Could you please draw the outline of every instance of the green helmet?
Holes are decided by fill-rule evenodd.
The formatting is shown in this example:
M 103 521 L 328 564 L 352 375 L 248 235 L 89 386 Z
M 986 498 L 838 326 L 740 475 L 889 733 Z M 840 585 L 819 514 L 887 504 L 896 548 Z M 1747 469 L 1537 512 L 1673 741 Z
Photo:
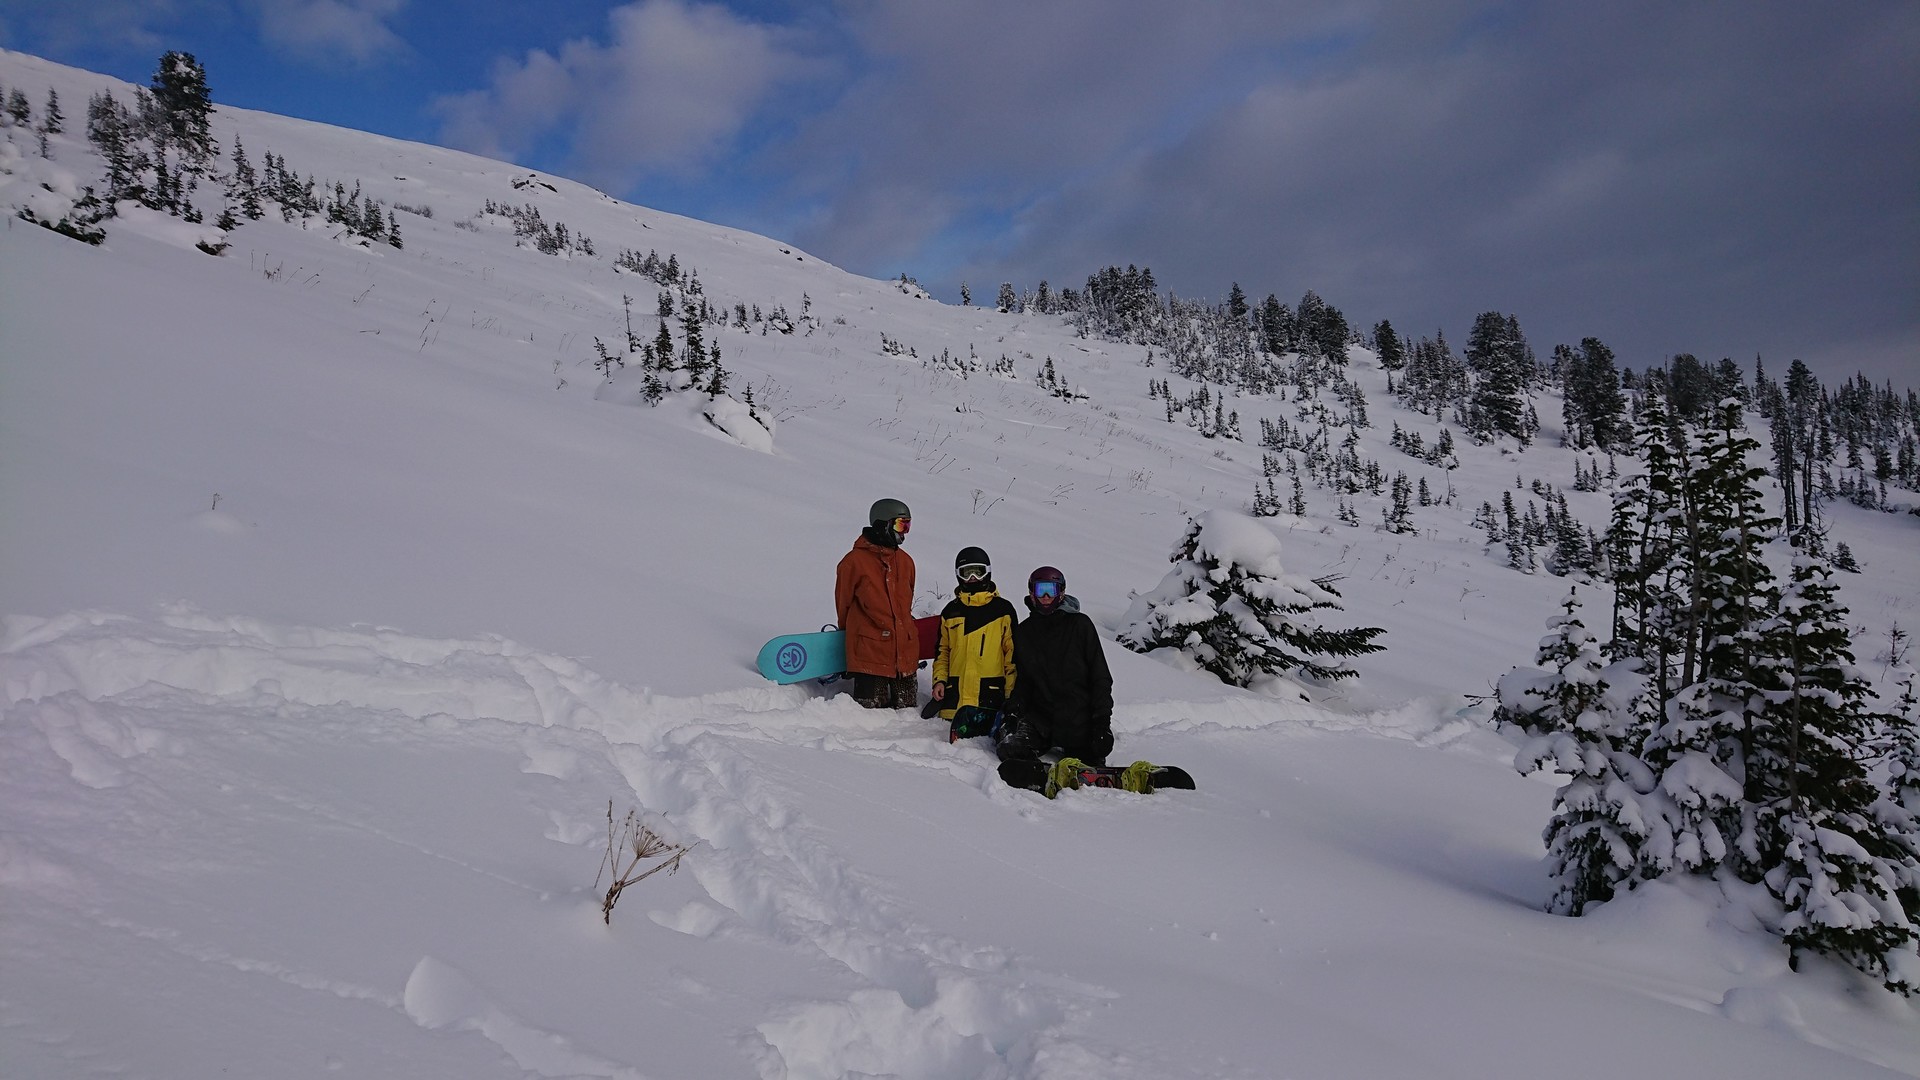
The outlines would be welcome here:
M 896 499 L 884 498 L 872 503 L 869 514 L 869 524 L 875 526 L 880 526 L 889 522 L 896 518 L 911 518 L 911 513 L 906 503 Z
M 869 513 L 870 526 L 878 530 L 884 530 L 891 536 L 893 544 L 897 545 L 903 542 L 908 531 L 911 513 L 907 505 L 899 500 L 889 498 L 879 500 L 872 504 Z

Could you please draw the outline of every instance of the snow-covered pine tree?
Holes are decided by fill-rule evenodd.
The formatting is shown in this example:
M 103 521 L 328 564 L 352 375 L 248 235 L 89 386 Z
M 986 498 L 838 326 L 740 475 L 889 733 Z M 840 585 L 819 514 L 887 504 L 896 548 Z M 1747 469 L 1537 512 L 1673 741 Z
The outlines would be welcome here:
M 1837 600 L 1829 566 L 1819 554 L 1802 547 L 1770 629 L 1782 689 L 1771 693 L 1773 721 L 1762 732 L 1770 768 L 1748 785 L 1755 800 L 1752 844 L 1768 890 L 1784 906 L 1780 930 L 1795 958 L 1802 949 L 1828 954 L 1881 979 L 1888 988 L 1910 995 L 1920 993 L 1920 934 L 1913 885 L 1920 877 L 1920 862 L 1904 836 L 1890 833 L 1874 807 L 1880 796 L 1865 766 L 1883 720 L 1868 709 L 1869 686 L 1854 666 L 1844 608 Z
M 169 51 L 161 57 L 151 82 L 151 96 L 159 111 L 166 137 L 183 151 L 188 160 L 187 164 L 196 169 L 204 165 L 217 151 L 210 132 L 210 117 L 213 107 L 204 69 L 191 53 Z
M 1553 864 L 1554 892 L 1547 909 L 1557 914 L 1579 916 L 1588 905 L 1605 901 L 1638 881 L 1642 868 L 1641 848 L 1653 833 L 1665 841 L 1665 822 L 1672 816 L 1665 795 L 1656 788 L 1651 771 L 1629 749 L 1636 741 L 1636 700 L 1644 687 L 1636 659 L 1607 662 L 1579 615 L 1577 588 L 1562 602 L 1560 615 L 1550 618 L 1531 669 L 1516 668 L 1498 680 L 1496 720 L 1526 733 L 1513 764 L 1525 776 L 1548 766 L 1569 777 L 1556 796 L 1553 817 L 1543 835 Z
M 1514 316 L 1503 316 L 1497 312 L 1486 312 L 1478 316 L 1471 331 L 1466 356 L 1468 365 L 1475 375 L 1470 414 L 1475 435 L 1484 438 L 1497 434 L 1513 435 L 1525 445 L 1527 439 L 1522 422 L 1525 406 L 1523 396 L 1533 365 L 1533 355 Z
M 241 214 L 250 220 L 258 220 L 264 216 L 264 209 L 260 201 L 259 176 L 248 158 L 237 134 L 232 157 L 233 168 L 228 180 L 227 193 L 229 200 L 238 202 Z
M 1138 653 L 1172 647 L 1230 684 L 1247 686 L 1260 676 L 1298 671 L 1315 679 L 1336 680 L 1357 674 L 1337 661 L 1383 649 L 1371 640 L 1384 631 L 1380 628 L 1329 629 L 1321 626 L 1317 612 L 1342 609 L 1331 583 L 1291 576 L 1282 569 L 1279 539 L 1260 522 L 1240 514 L 1215 509 L 1194 520 L 1172 554 L 1173 567 L 1154 590 L 1135 596 L 1117 640 Z
M 1920 673 L 1913 667 L 1902 667 L 1896 658 L 1891 676 L 1900 693 L 1891 710 L 1883 718 L 1886 728 L 1888 787 L 1875 810 L 1883 826 L 1910 857 L 1906 865 L 1915 871 L 1901 883 L 1900 900 L 1909 913 L 1920 907 Z
M 1389 508 L 1383 510 L 1384 523 L 1388 531 L 1398 534 L 1417 532 L 1411 516 L 1412 496 L 1412 483 L 1404 472 L 1397 472 L 1391 486 L 1391 503 Z
M 44 135 L 54 135 L 63 133 L 65 117 L 60 105 L 57 90 L 50 88 L 42 113 L 42 121 L 38 130 Z
M 1662 708 L 1641 752 L 1680 809 L 1674 870 L 1704 871 L 1729 858 L 1751 880 L 1751 844 L 1730 845 L 1745 832 L 1760 761 L 1754 735 L 1769 724 L 1766 690 L 1776 685 L 1767 667 L 1763 628 L 1779 601 L 1773 575 L 1761 557 L 1764 539 L 1779 523 L 1766 515 L 1758 482 L 1765 472 L 1747 461 L 1758 445 L 1742 428 L 1740 401 L 1728 397 L 1701 419 L 1710 425 L 1698 450 L 1697 465 L 1681 477 L 1679 505 L 1667 517 L 1674 530 L 1668 561 L 1681 572 L 1670 580 L 1668 639 L 1661 649 Z
M 1679 535 L 1683 487 L 1690 461 L 1685 433 L 1671 424 L 1659 389 L 1651 387 L 1640 397 L 1641 421 L 1635 438 L 1645 471 L 1625 479 L 1615 489 L 1613 513 L 1607 536 L 1607 553 L 1615 587 L 1613 633 L 1608 648 L 1611 657 L 1638 656 L 1653 684 L 1650 689 L 1656 711 L 1663 713 L 1674 684 L 1669 673 L 1670 659 L 1680 651 L 1675 625 L 1680 619 L 1680 583 L 1686 576 Z
M 681 315 L 682 337 L 684 341 L 683 356 L 683 365 L 692 385 L 698 385 L 707 372 L 707 356 L 703 338 L 702 326 L 703 322 L 699 309 L 690 299 L 683 303 Z

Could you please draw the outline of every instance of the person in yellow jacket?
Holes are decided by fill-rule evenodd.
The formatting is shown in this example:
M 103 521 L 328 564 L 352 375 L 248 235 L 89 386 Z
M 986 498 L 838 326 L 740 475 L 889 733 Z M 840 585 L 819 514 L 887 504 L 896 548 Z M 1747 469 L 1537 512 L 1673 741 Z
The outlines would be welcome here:
M 970 545 L 959 552 L 955 562 L 957 582 L 954 599 L 943 608 L 938 649 L 932 671 L 932 708 L 952 724 L 959 713 L 964 723 L 953 726 L 954 738 L 987 733 L 986 726 L 974 731 L 974 725 L 991 725 L 992 719 L 1013 689 L 1016 675 L 1013 659 L 1013 628 L 1018 616 L 1012 604 L 999 595 L 991 576 L 990 560 L 985 550 Z

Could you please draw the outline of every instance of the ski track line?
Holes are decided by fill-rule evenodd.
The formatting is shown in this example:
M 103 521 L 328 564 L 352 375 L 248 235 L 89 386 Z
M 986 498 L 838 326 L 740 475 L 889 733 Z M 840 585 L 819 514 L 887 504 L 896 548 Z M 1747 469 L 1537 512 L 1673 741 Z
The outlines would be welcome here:
M 574 1050 L 569 1039 L 559 1033 L 527 1023 L 503 1009 L 463 971 L 430 955 L 417 962 L 408 978 L 399 1007 L 415 1023 L 428 1030 L 450 1029 L 475 1032 L 493 1043 L 522 1070 L 555 1079 L 588 1076 L 608 1077 L 612 1080 L 647 1080 L 644 1074 L 632 1067 Z
M 9 706 L 61 697 L 70 702 L 111 702 L 129 709 L 188 699 L 277 718 L 302 710 L 358 710 L 415 723 L 422 737 L 470 730 L 475 720 L 592 733 L 605 741 L 607 758 L 649 806 L 657 795 L 672 803 L 676 823 L 705 844 L 686 864 L 713 900 L 777 947 L 800 948 L 831 959 L 871 985 L 842 1000 L 789 1002 L 758 1028 L 767 1075 L 831 1077 L 854 1072 L 911 1075 L 936 1080 L 1050 1075 L 1042 1045 L 1060 1054 L 1062 1024 L 1088 1010 L 1090 996 L 1040 972 L 1020 972 L 1004 951 L 953 940 L 916 924 L 771 789 L 730 741 L 745 714 L 776 712 L 860 724 L 848 707 L 765 689 L 732 691 L 699 699 L 654 699 L 599 677 L 570 660 L 533 653 L 506 641 L 431 641 L 384 631 L 294 629 L 176 612 L 152 621 L 86 613 L 22 626 L 16 619 L 0 652 L 0 682 Z M 458 989 L 460 1024 L 493 1040 L 525 1067 L 544 1074 L 636 1075 L 598 1059 L 522 1059 L 540 1048 L 528 1027 L 491 1006 L 477 990 Z M 827 730 L 813 739 L 897 760 L 928 768 L 927 756 L 897 749 L 898 735 Z M 191 946 L 184 954 L 316 989 L 340 991 L 331 980 Z M 472 987 L 442 963 L 420 976 L 428 987 Z M 286 804 L 354 828 L 368 828 L 299 799 L 268 791 Z M 362 986 L 344 992 L 404 1009 L 406 1002 Z M 128 925 L 123 929 L 165 941 L 169 932 Z M 85 730 L 83 719 L 54 725 L 69 734 Z M 390 835 L 386 839 L 436 858 L 445 857 Z M 1106 1060 L 1107 1075 L 1125 1075 L 1117 1060 Z M 81 773 L 111 762 L 84 761 Z M 448 1011 L 421 1007 L 431 1020 Z M 90 778 L 118 782 L 109 771 Z
M 1074 897 L 1076 903 L 1096 905 L 1141 921 L 1147 921 L 1145 913 L 1116 904 L 1107 895 L 1091 894 L 1064 881 L 1037 871 L 1029 864 L 1013 861 L 969 839 L 963 834 L 945 834 L 941 823 L 909 810 L 888 805 L 886 813 L 925 823 L 929 835 L 942 835 L 942 843 L 966 848 L 1031 880 Z M 1036 820 L 1044 817 L 1051 805 L 1034 804 L 1031 793 L 1012 788 L 1000 781 L 993 765 L 978 766 L 957 762 L 944 769 L 940 765 L 905 753 L 871 753 L 849 746 L 848 752 L 890 761 L 905 758 L 907 763 L 950 773 L 968 781 L 993 801 L 1011 805 L 1024 820 Z M 862 792 L 810 775 L 800 777 L 807 782 L 841 792 L 858 801 L 877 803 Z M 1081 983 L 1085 994 L 1095 997 L 1118 997 L 1118 993 Z
M 1005 1054 L 1032 1045 L 1085 1005 L 1042 991 L 1011 971 L 1012 961 L 1002 950 L 959 943 L 911 922 L 881 893 L 880 884 L 859 873 L 802 818 L 771 794 L 768 783 L 725 736 L 692 730 L 682 748 L 703 783 L 692 823 L 717 850 L 689 866 L 712 898 L 768 938 L 825 955 L 872 985 L 841 1002 L 797 1002 L 758 1030 L 789 1076 L 839 1076 L 850 1071 L 932 1077 L 1011 1076 Z

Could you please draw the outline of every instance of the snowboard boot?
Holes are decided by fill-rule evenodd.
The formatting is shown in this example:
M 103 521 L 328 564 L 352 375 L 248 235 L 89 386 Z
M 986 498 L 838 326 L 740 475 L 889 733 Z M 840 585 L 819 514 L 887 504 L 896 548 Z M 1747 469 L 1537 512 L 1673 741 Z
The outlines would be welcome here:
M 1086 765 L 1077 758 L 1067 757 L 1061 759 L 1052 766 L 1046 784 L 1044 795 L 1050 799 L 1056 797 L 1059 791 L 1078 789 L 1082 783 L 1081 774 Z
M 995 714 L 977 706 L 970 705 L 958 707 L 950 726 L 950 742 L 958 742 L 960 739 L 991 735 L 994 727 L 996 718 Z
M 891 680 L 890 697 L 892 709 L 917 709 L 919 705 L 917 676 L 909 675 Z
M 857 703 L 864 708 L 873 709 L 884 709 L 892 707 L 892 680 L 885 677 L 855 672 L 852 676 L 852 695 Z
M 1002 729 L 997 746 L 997 754 L 1001 761 L 1037 759 L 1045 748 L 1041 738 L 1030 722 L 1016 717 L 1007 721 Z
M 1153 774 L 1155 767 L 1149 762 L 1142 760 L 1133 763 L 1125 768 L 1120 779 L 1120 787 L 1125 791 L 1145 794 L 1154 791 Z

